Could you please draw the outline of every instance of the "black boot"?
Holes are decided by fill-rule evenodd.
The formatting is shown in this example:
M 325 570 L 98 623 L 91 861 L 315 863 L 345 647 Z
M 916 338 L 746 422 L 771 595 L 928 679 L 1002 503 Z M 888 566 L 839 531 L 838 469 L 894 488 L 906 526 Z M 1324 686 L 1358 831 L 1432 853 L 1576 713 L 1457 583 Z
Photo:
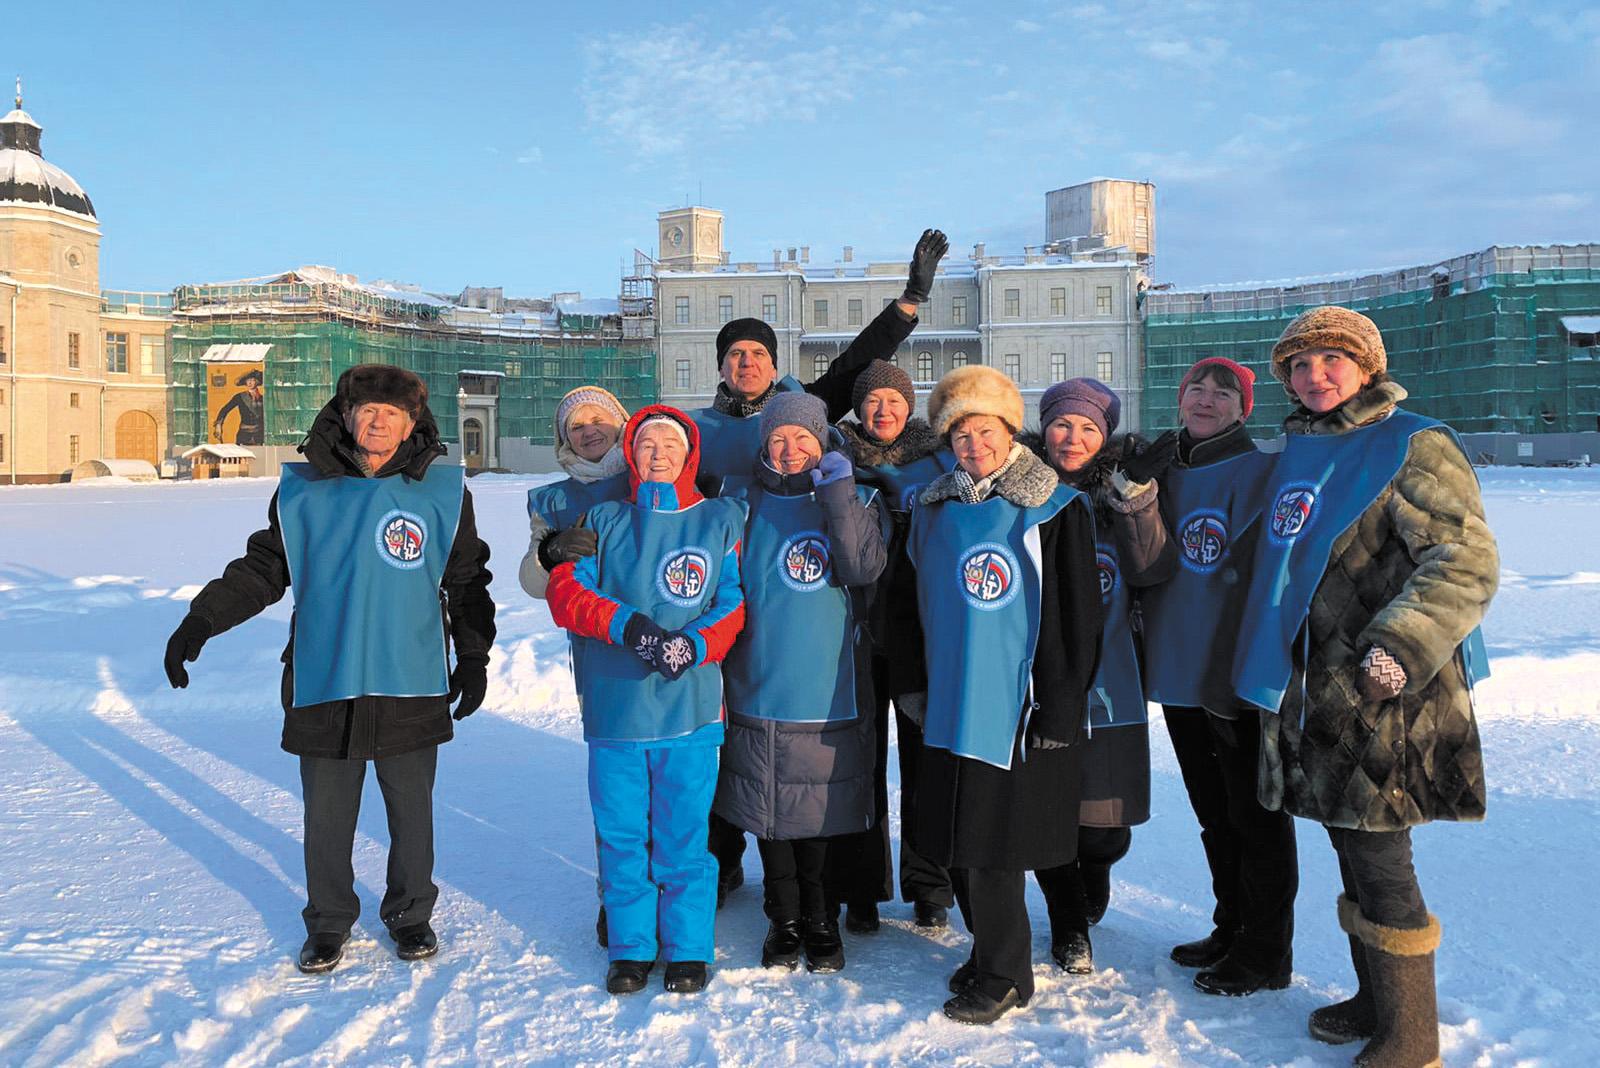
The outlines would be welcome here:
M 1377 1032 L 1376 1010 L 1373 1001 L 1371 980 L 1367 965 L 1365 946 L 1357 936 L 1359 913 L 1356 903 L 1346 896 L 1340 896 L 1338 904 L 1340 924 L 1349 936 L 1349 950 L 1358 985 L 1355 994 L 1345 1001 L 1318 1008 L 1311 1013 L 1308 1023 L 1310 1035 L 1320 1041 L 1331 1044 L 1343 1044 L 1362 1039 L 1372 1038 Z
M 1051 949 L 1052 956 L 1058 967 L 1069 974 L 1080 975 L 1092 974 L 1094 969 L 1091 943 L 1087 933 L 1073 931 L 1067 933 L 1059 939 L 1053 939 Z
M 881 924 L 877 902 L 850 903 L 846 908 L 845 928 L 853 933 L 866 934 L 879 932 Z
M 947 984 L 950 991 L 955 994 L 961 994 L 978 981 L 978 973 L 973 962 L 969 957 L 950 977 Z
M 1109 906 L 1111 865 L 1080 863 L 1080 871 L 1084 889 L 1085 914 L 1091 926 L 1099 923 Z
M 1209 968 L 1218 964 L 1226 957 L 1234 942 L 1234 933 L 1218 928 L 1200 940 L 1184 943 L 1174 947 L 1170 954 L 1171 959 L 1181 966 L 1192 968 Z
M 413 961 L 431 957 L 438 952 L 438 941 L 434 931 L 427 921 L 391 930 L 390 934 L 396 945 L 397 954 L 401 960 Z
M 1240 952 L 1233 951 L 1214 967 L 1198 972 L 1192 984 L 1202 992 L 1213 995 L 1234 997 L 1250 995 L 1262 990 L 1280 990 L 1289 986 L 1292 978 L 1292 965 L 1287 961 L 1264 969 L 1252 961 L 1247 961 Z
M 915 925 L 920 928 L 931 929 L 942 929 L 948 925 L 948 908 L 934 902 L 918 900 L 914 903 L 915 919 Z
M 298 954 L 297 963 L 298 970 L 307 974 L 316 974 L 330 971 L 338 965 L 342 958 L 343 948 L 349 936 L 345 934 L 320 932 L 309 935 Z
M 647 983 L 648 976 L 653 967 L 653 961 L 617 960 L 611 962 L 608 968 L 606 979 L 606 990 L 613 995 L 631 994 L 643 990 Z
M 841 970 L 845 963 L 837 919 L 825 914 L 806 918 L 802 921 L 801 928 L 807 967 L 810 972 L 827 973 Z
M 664 988 L 669 992 L 684 994 L 696 994 L 705 990 L 709 980 L 707 962 L 695 961 L 678 961 L 667 964 L 664 975 Z
M 797 968 L 801 953 L 801 936 L 799 920 L 775 921 L 770 923 L 768 932 L 762 946 L 761 965 L 766 968 L 781 967 L 790 970 Z
M 608 948 L 608 929 L 605 909 L 603 903 L 599 908 L 595 928 L 597 943 L 600 948 Z
M 1366 928 L 1360 936 L 1364 942 L 1375 1011 L 1377 1033 L 1355 1058 L 1355 1068 L 1434 1068 L 1440 1061 L 1434 953 L 1440 941 L 1440 927 L 1436 917 L 1428 916 L 1428 926 L 1418 929 L 1393 928 L 1361 919 Z
M 1024 1004 L 1015 986 L 1011 986 L 1001 998 L 997 999 L 984 991 L 981 983 L 976 982 L 944 1003 L 943 1010 L 947 1017 L 957 1022 L 974 1025 L 990 1025 L 1011 1010 Z

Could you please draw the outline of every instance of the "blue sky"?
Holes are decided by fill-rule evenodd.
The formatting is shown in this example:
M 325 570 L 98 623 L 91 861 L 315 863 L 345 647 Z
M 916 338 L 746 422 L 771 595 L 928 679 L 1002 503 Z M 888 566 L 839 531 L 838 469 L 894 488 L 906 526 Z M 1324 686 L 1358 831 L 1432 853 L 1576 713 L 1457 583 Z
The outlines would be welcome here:
M 1600 5 L 1479 0 L 1289 3 L 1182 0 L 1046 4 L 887 5 L 822 2 L 794 4 L 335 5 L 73 5 L 68 31 L 59 6 L 13 3 L 0 21 L 0 73 L 24 75 L 25 106 L 45 128 L 43 152 L 87 187 L 103 222 L 102 285 L 138 289 L 267 273 L 310 261 L 450 292 L 472 283 L 535 296 L 566 288 L 610 296 L 635 245 L 652 251 L 656 211 L 696 200 L 726 212 L 726 239 L 736 259 L 763 259 L 773 247 L 810 244 L 814 263 L 854 244 L 858 257 L 901 258 L 924 226 L 943 226 L 959 251 L 980 240 L 1003 252 L 1043 239 L 1045 191 L 1101 174 L 1158 183 L 1157 279 L 1185 286 L 1427 262 L 1496 243 L 1600 240 Z

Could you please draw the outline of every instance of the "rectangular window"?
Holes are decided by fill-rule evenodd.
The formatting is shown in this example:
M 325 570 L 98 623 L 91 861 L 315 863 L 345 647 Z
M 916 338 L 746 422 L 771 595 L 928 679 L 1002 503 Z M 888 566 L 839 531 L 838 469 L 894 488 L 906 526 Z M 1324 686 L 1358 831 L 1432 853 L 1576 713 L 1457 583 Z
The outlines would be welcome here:
M 687 391 L 690 387 L 691 360 L 686 359 L 678 359 L 676 363 L 676 389 Z
M 1003 314 L 1009 317 L 1015 317 L 1020 316 L 1020 289 L 1011 288 L 1004 291 L 1004 310 Z
M 75 332 L 69 332 L 67 336 L 68 346 L 67 344 L 68 367 L 74 369 L 81 368 L 81 346 L 80 335 Z
M 75 465 L 80 461 L 80 439 L 79 435 L 69 435 L 69 463 Z
M 75 409 L 80 408 L 80 394 L 77 392 L 69 392 L 69 407 Z
M 891 297 L 883 298 L 880 310 L 887 309 L 891 304 L 895 302 L 895 298 Z
M 957 326 L 967 326 L 967 297 L 950 297 L 950 321 Z
M 1066 379 L 1066 353 L 1050 353 L 1050 378 L 1052 383 L 1061 382 Z
M 108 332 L 105 337 L 106 361 L 107 372 L 126 373 L 128 369 L 128 335 L 124 332 Z
M 3 405 L 5 402 L 5 393 L 4 389 L 0 389 L 0 405 Z
M 849 299 L 847 303 L 847 325 L 854 326 L 859 326 L 863 324 L 863 301 L 859 299 Z
M 1011 353 L 1004 356 L 1004 373 L 1014 381 L 1020 381 L 1021 377 L 1021 359 L 1020 354 Z
M 520 360 L 506 360 L 504 363 L 504 370 L 507 377 L 516 378 L 521 377 L 521 372 L 522 366 Z
M 818 300 L 814 301 L 814 308 L 813 325 L 816 327 L 825 327 L 829 325 L 829 302 L 826 300 Z
M 677 325 L 688 325 L 690 321 L 690 298 L 686 296 L 677 296 L 675 300 L 675 321 Z
M 1050 302 L 1051 314 L 1057 316 L 1066 316 L 1066 290 L 1063 286 L 1050 289 Z
M 163 375 L 165 371 L 165 337 L 140 336 L 140 372 L 144 375 Z
M 1113 355 L 1109 350 L 1096 353 L 1096 377 L 1102 382 L 1110 384 L 1113 379 Z
M 934 380 L 934 359 L 932 353 L 927 351 L 917 353 L 916 362 L 917 371 L 916 376 L 918 381 L 928 382 Z
M 7 358 L 7 351 L 5 345 L 5 326 L 0 326 L 0 363 L 5 363 Z
M 1112 286 L 1096 286 L 1096 314 L 1101 315 L 1112 315 Z
M 733 317 L 733 297 L 730 295 L 720 295 L 718 299 L 719 317 L 719 322 L 724 324 L 730 321 Z
M 770 324 L 776 323 L 777 317 L 777 296 L 773 294 L 764 294 L 762 298 L 762 310 L 761 315 L 763 320 Z
M 5 439 L 3 434 L 0 434 L 0 462 L 4 462 L 5 458 Z

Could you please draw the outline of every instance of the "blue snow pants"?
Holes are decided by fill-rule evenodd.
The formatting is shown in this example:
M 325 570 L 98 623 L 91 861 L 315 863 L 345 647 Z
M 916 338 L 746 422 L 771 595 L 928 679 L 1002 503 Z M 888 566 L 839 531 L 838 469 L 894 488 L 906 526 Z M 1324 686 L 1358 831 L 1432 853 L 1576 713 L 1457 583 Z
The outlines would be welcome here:
M 707 827 L 718 775 L 718 745 L 683 745 L 661 748 L 589 746 L 589 792 L 597 835 L 601 893 L 607 917 L 610 960 L 713 961 L 717 866 L 707 847 Z

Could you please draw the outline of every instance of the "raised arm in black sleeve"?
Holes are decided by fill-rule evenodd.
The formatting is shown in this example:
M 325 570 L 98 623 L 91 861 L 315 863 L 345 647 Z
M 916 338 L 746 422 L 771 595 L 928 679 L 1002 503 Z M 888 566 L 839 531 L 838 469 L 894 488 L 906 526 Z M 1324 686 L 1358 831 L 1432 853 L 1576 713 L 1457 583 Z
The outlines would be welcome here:
M 460 518 L 443 579 L 451 626 L 451 635 L 458 663 L 486 664 L 496 635 L 495 616 L 496 605 L 487 590 L 493 574 L 486 567 L 491 550 L 477 534 L 471 493 L 464 488 Z
M 248 540 L 245 554 L 229 563 L 221 576 L 208 583 L 191 603 L 190 613 L 203 617 L 210 625 L 212 635 L 219 634 L 253 617 L 282 598 L 291 583 L 277 511 L 277 495 L 275 491 L 268 508 L 269 526 L 252 534 Z
M 891 302 L 862 331 L 818 379 L 803 388 L 826 402 L 828 423 L 836 422 L 852 411 L 852 394 L 856 378 L 865 367 L 875 359 L 888 360 L 911 333 L 917 321 L 916 316 L 908 316 L 901 310 L 898 302 Z

